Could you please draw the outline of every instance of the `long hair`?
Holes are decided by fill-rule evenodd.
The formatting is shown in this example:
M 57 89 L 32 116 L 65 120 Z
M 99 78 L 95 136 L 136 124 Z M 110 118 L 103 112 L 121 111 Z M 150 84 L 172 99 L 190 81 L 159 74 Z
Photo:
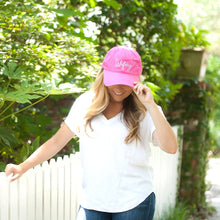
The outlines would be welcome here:
M 128 144 L 135 140 L 140 140 L 140 123 L 143 119 L 145 117 L 146 111 L 146 107 L 141 103 L 136 94 L 135 94 L 133 90 L 132 92 L 127 98 L 123 100 L 123 119 L 125 123 L 129 130 L 129 132 L 125 139 L 125 143 Z M 85 116 L 85 131 L 88 124 L 92 131 L 91 122 L 93 118 L 97 115 L 101 113 L 105 110 L 109 103 L 109 94 L 103 80 L 103 69 L 101 69 L 97 75 L 96 79 L 93 84 L 92 89 L 91 89 L 94 93 L 95 94 L 91 104 L 87 111 L 86 115 Z

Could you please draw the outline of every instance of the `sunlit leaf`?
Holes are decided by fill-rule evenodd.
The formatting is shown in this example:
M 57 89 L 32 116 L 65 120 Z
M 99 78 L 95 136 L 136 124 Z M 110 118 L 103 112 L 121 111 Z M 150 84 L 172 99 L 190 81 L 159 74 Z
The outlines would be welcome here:
M 89 0 L 89 3 L 92 8 L 96 6 L 96 1 L 94 0 Z
M 122 7 L 122 5 L 118 2 L 115 0 L 104 0 L 102 1 L 106 3 L 106 5 L 110 6 L 115 9 L 118 10 L 120 10 Z
M 33 94 L 28 94 L 27 92 L 23 91 L 13 91 L 8 93 L 7 93 L 4 98 L 7 101 L 14 101 L 20 103 L 31 103 L 31 101 L 30 100 L 39 98 L 42 96 Z
M 3 74 L 13 79 L 21 79 L 25 78 L 20 74 L 25 71 L 26 68 L 22 66 L 19 66 L 14 62 L 13 61 L 11 62 L 7 65 L 8 66 L 4 65 L 3 70 Z

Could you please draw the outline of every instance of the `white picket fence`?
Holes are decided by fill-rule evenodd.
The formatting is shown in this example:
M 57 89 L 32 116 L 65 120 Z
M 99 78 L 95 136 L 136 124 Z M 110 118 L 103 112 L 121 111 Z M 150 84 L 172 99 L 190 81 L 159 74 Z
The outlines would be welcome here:
M 14 182 L 10 183 L 4 173 L 0 173 L 0 220 L 75 220 L 79 205 L 78 199 L 79 195 L 78 195 L 80 184 L 80 160 L 78 152 L 76 155 L 65 156 L 56 160 L 52 159 L 48 162 L 44 162 L 42 166 L 38 165 L 24 174 L 21 178 Z M 179 150 L 175 155 L 168 154 L 162 151 L 157 147 L 152 147 L 152 154 L 151 161 L 154 169 L 155 191 L 157 197 L 155 219 L 157 219 L 162 216 L 164 212 L 175 205 L 179 176 L 178 168 L 181 160 L 179 158 L 181 154 Z M 177 133 L 178 126 L 172 128 Z

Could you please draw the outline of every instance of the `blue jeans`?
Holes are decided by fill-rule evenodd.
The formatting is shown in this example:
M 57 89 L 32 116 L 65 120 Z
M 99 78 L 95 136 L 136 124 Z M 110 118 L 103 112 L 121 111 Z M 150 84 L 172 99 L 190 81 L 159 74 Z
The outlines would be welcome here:
M 77 220 L 152 220 L 154 215 L 155 207 L 155 194 L 151 193 L 145 200 L 136 207 L 130 210 L 122 212 L 114 213 L 103 212 L 92 210 L 90 210 L 80 207 L 78 215 Z

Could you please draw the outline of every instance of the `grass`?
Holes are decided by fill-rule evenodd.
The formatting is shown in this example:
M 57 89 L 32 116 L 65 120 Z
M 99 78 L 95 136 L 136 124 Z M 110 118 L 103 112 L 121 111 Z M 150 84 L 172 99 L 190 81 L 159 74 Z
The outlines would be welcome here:
M 157 220 L 188 220 L 192 219 L 194 220 L 196 219 L 191 218 L 190 213 L 186 206 L 182 203 L 177 203 L 175 207 L 173 208 L 169 208 L 169 210 L 165 213 L 164 213 L 162 217 L 158 219 L 154 219 Z
M 211 206 L 208 205 L 204 210 L 200 210 L 200 212 L 198 213 L 194 213 L 193 215 L 192 208 L 186 206 L 184 203 L 178 202 L 174 208 L 168 208 L 170 209 L 166 212 L 165 212 L 161 218 L 154 220 L 196 220 L 207 219 L 208 216 L 210 216 L 215 213 L 215 208 Z

